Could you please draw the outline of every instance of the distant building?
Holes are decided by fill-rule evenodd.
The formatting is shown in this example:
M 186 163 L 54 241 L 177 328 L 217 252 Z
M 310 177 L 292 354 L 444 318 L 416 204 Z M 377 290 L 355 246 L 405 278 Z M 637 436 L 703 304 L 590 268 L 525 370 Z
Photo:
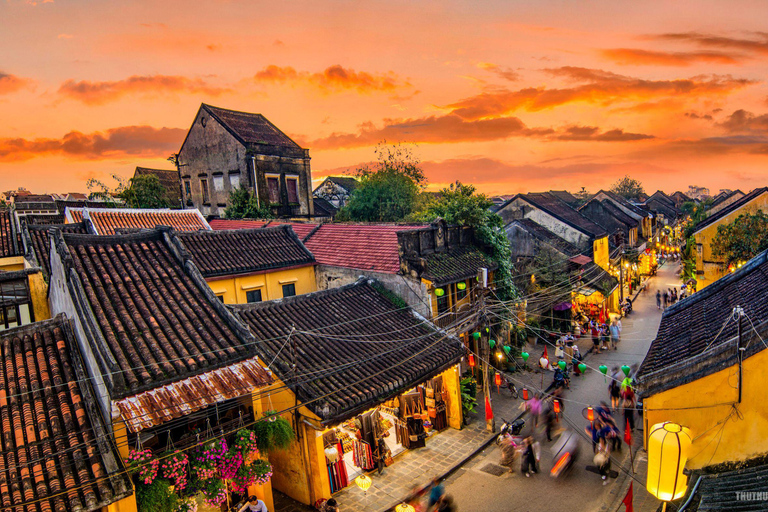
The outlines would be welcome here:
M 178 208 L 182 207 L 181 198 L 181 187 L 178 170 L 166 170 L 146 168 L 137 166 L 133 178 L 152 175 L 156 176 L 161 185 L 165 190 L 165 198 L 167 202 L 167 206 L 173 208 Z
M 313 192 L 313 196 L 324 199 L 338 209 L 344 206 L 347 202 L 349 197 L 358 185 L 357 179 L 345 176 L 328 176 Z
M 692 199 L 701 200 L 705 198 L 710 196 L 710 192 L 708 188 L 704 187 L 694 186 L 693 185 L 688 187 L 688 191 L 686 195 Z
M 311 195 L 311 176 L 309 150 L 301 147 L 260 114 L 233 111 L 202 104 L 179 152 L 177 162 L 182 184 L 182 194 L 185 205 L 197 208 L 206 216 L 222 216 L 231 192 L 241 186 L 247 187 L 255 194 L 260 205 L 268 205 L 277 216 L 285 218 L 311 217 L 314 211 Z

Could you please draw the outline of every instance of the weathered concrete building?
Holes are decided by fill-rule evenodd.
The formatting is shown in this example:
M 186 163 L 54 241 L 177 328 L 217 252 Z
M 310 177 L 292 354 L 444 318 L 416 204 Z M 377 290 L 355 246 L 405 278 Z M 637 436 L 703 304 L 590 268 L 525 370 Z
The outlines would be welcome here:
M 309 217 L 313 215 L 313 209 L 309 150 L 302 148 L 260 114 L 240 112 L 202 104 L 179 152 L 177 162 L 182 183 L 184 205 L 199 208 L 203 215 L 222 216 L 231 191 L 241 186 L 251 189 L 258 199 L 260 206 L 268 205 L 277 216 L 287 218 Z

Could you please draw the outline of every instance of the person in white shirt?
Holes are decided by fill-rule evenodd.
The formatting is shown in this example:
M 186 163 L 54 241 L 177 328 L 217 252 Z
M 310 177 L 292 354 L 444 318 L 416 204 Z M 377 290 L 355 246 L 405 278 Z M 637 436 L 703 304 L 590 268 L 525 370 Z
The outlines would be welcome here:
M 245 504 L 240 508 L 238 512 L 269 512 L 264 502 L 255 496 L 250 496 Z

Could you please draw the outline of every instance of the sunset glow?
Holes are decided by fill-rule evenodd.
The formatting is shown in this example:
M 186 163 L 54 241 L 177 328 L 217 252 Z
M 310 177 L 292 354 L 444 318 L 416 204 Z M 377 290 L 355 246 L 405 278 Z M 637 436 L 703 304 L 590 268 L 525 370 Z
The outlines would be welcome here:
M 432 189 L 459 179 L 491 195 L 531 190 L 605 188 L 626 173 L 640 179 L 648 190 L 684 190 L 690 185 L 747 190 L 765 184 L 768 156 L 768 34 L 764 1 L 713 2 L 566 2 L 553 0 L 492 2 L 256 2 L 34 1 L 6 0 L 0 7 L 0 44 L 4 50 L 0 65 L 0 190 L 22 186 L 36 192 L 85 191 L 87 178 L 106 180 L 113 174 L 131 177 L 136 166 L 172 168 L 166 158 L 178 150 L 201 102 L 263 115 L 311 152 L 313 178 L 346 173 L 373 158 L 373 148 L 381 140 L 415 142 Z

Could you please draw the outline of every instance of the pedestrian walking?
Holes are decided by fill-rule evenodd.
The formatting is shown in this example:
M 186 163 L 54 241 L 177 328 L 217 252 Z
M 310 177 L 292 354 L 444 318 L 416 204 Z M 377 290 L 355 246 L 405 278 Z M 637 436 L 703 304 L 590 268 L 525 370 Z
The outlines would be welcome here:
M 522 456 L 522 466 L 521 470 L 525 475 L 526 477 L 530 477 L 530 473 L 538 473 L 538 467 L 537 463 L 538 459 L 536 451 L 538 450 L 535 445 L 539 444 L 534 442 L 533 437 L 530 436 L 524 439 L 524 450 Z
M 456 512 L 457 510 L 452 497 L 449 495 L 444 495 L 441 499 L 438 505 L 437 510 L 439 512 Z
M 551 407 L 547 407 L 544 413 L 545 429 L 546 436 L 548 442 L 552 442 L 552 433 L 554 430 L 556 425 L 556 421 L 555 414 Z
M 635 426 L 635 420 L 636 398 L 633 390 L 631 386 L 627 386 L 622 393 L 622 404 L 624 411 L 624 423 L 625 429 L 628 425 L 630 430 L 634 430 Z
M 660 290 L 657 290 L 656 297 L 657 309 L 661 310 L 661 294 Z
M 620 326 L 616 317 L 614 317 L 611 322 L 610 329 L 610 335 L 611 345 L 614 350 L 617 350 L 617 345 L 619 341 L 620 335 Z
M 514 473 L 514 464 L 517 458 L 518 452 L 518 447 L 512 436 L 508 435 L 503 438 L 500 446 L 501 452 L 500 465 L 508 468 L 510 473 Z
M 619 382 L 616 378 L 612 378 L 609 387 L 609 392 L 611 400 L 611 410 L 616 413 L 619 409 L 621 395 Z
M 668 291 L 665 290 L 662 297 L 663 297 L 663 307 L 665 310 L 668 305 L 669 297 Z
M 438 504 L 445 494 L 445 490 L 443 485 L 438 479 L 434 479 L 430 491 L 428 505 L 428 510 L 430 510 Z

